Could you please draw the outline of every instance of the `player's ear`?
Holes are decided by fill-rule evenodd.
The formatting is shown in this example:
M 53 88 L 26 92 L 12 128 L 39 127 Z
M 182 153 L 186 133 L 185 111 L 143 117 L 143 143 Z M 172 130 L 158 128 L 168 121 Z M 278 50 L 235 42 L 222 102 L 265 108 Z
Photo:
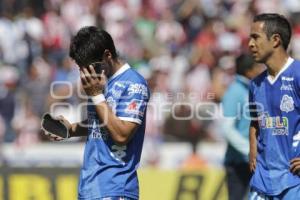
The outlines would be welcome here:
M 111 52 L 107 49 L 106 48 L 103 54 L 103 61 L 104 61 L 110 66 L 114 65 L 113 64 L 113 57 L 111 53 Z
M 273 47 L 276 48 L 282 44 L 281 37 L 280 35 L 276 33 L 277 34 L 273 34 L 271 37 L 271 41 L 273 42 Z
M 103 57 L 107 59 L 112 59 L 112 55 L 110 51 L 107 49 L 106 48 L 103 54 Z

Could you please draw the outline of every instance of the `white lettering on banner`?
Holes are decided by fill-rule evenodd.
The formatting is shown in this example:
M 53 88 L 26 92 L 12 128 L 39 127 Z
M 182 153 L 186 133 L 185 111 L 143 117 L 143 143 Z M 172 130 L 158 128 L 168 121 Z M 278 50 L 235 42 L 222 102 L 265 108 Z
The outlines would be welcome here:
M 144 96 L 144 97 L 148 97 L 147 87 L 145 85 L 141 84 L 131 84 L 128 89 L 128 94 L 131 95 L 136 94 L 140 94 Z

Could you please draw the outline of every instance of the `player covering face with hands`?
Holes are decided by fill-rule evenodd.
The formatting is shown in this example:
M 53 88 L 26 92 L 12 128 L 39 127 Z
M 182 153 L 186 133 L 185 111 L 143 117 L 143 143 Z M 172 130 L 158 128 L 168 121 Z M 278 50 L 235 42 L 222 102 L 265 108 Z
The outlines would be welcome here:
M 123 200 L 139 199 L 139 191 L 138 180 L 136 170 L 139 164 L 142 148 L 145 130 L 145 120 L 147 104 L 150 95 L 148 87 L 144 78 L 135 71 L 126 63 L 120 60 L 116 52 L 113 40 L 107 32 L 98 28 L 90 26 L 82 28 L 72 39 L 70 47 L 70 57 L 73 58 L 79 67 L 82 87 L 89 98 L 87 109 L 87 118 L 79 123 L 70 124 L 67 120 L 61 117 L 57 120 L 67 127 L 69 137 L 82 136 L 87 136 L 85 149 L 83 166 L 81 170 L 78 192 L 78 199 L 107 199 L 114 200 L 125 199 Z M 49 135 L 55 140 L 60 140 L 65 138 L 60 137 L 52 131 Z

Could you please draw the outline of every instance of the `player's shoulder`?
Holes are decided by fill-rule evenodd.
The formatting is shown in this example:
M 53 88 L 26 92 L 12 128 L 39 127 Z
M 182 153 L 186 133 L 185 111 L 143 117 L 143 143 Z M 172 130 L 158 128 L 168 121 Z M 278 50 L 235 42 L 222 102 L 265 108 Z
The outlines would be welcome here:
M 298 67 L 300 67 L 300 60 L 296 59 L 293 59 L 293 63 L 292 64 Z
M 292 74 L 297 76 L 300 77 L 300 69 L 299 71 L 300 65 L 300 61 L 296 59 L 294 59 L 294 60 L 291 64 L 290 70 L 292 71 Z
M 136 83 L 143 84 L 147 86 L 147 82 L 144 77 L 140 74 L 134 69 L 131 67 L 126 71 L 125 75 L 126 73 L 126 77 L 129 81 L 130 79 L 130 82 Z
M 259 86 L 267 77 L 267 73 L 268 74 L 267 70 L 265 70 L 257 76 L 251 80 L 250 84 L 250 88 L 251 87 Z
M 126 72 L 124 77 L 124 81 L 126 81 L 127 85 L 127 90 L 129 93 L 136 94 L 143 94 L 143 96 L 149 98 L 150 94 L 150 90 L 148 86 L 147 82 L 144 77 L 135 70 L 134 69 L 130 67 Z

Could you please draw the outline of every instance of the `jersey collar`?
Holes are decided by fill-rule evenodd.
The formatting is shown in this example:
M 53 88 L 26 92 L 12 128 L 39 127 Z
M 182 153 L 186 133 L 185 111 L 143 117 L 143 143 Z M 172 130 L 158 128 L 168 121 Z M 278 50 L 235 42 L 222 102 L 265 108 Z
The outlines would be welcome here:
M 290 57 L 289 57 L 286 63 L 285 64 L 276 76 L 276 78 L 275 76 L 273 80 L 269 74 L 268 73 L 267 78 L 268 80 L 271 85 L 273 85 L 281 74 L 293 63 L 294 59 Z
M 125 63 L 122 67 L 115 72 L 109 79 L 108 81 L 112 80 L 113 79 L 123 73 L 128 69 L 130 68 L 129 64 L 127 63 Z

